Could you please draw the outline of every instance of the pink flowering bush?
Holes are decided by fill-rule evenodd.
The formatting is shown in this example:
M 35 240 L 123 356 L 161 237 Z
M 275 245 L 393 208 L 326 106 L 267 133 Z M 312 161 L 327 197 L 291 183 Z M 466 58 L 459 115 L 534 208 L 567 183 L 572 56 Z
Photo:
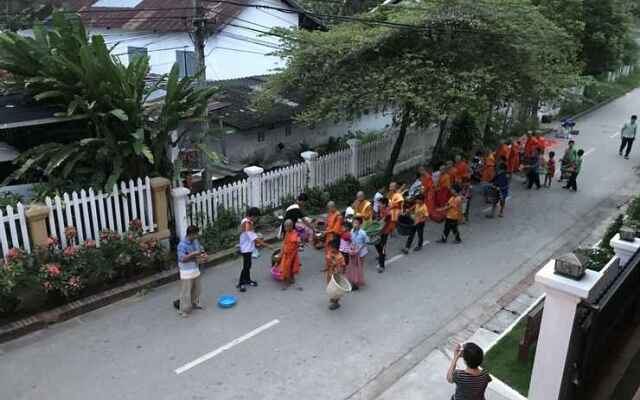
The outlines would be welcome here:
M 20 306 L 22 297 L 27 292 L 31 298 L 35 290 L 47 298 L 47 306 L 54 306 L 73 298 L 77 298 L 125 280 L 165 269 L 168 265 L 168 252 L 160 246 L 157 240 L 142 240 L 143 229 L 140 220 L 133 220 L 130 224 L 130 230 L 123 236 L 115 232 L 107 231 L 100 232 L 99 239 L 80 242 L 75 227 L 66 227 L 65 232 L 67 247 L 62 248 L 58 239 L 54 237 L 48 237 L 46 247 L 35 249 L 31 255 L 13 247 L 6 253 L 4 262 L 0 258 L 0 316 L 12 315 Z
M 30 272 L 34 265 L 34 261 L 32 257 L 21 250 L 16 248 L 11 248 L 7 253 L 5 258 L 0 265 L 0 315 L 11 313 L 20 305 L 20 299 L 18 293 L 18 288 L 29 286 L 33 276 Z

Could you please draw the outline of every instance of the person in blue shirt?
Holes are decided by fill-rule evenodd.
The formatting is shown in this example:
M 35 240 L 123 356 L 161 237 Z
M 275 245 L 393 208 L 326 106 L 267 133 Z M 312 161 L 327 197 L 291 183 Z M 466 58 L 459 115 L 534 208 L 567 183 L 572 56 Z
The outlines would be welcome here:
M 186 318 L 193 309 L 203 309 L 200 303 L 201 284 L 200 271 L 197 263 L 207 255 L 198 241 L 199 227 L 191 225 L 187 229 L 186 237 L 179 242 L 177 249 L 177 258 L 181 282 L 180 297 L 178 301 L 173 304 L 177 306 L 179 315 Z

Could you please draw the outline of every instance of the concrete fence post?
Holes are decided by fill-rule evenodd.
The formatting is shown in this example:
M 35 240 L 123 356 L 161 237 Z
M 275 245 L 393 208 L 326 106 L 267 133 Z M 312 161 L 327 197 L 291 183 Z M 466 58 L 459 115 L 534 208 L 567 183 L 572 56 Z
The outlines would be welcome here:
M 602 273 L 588 270 L 581 280 L 577 281 L 555 274 L 555 260 L 551 260 L 536 274 L 535 281 L 543 286 L 545 293 L 544 308 L 534 363 L 528 399 L 533 400 L 559 400 L 564 396 L 561 392 L 563 380 L 569 349 L 577 307 L 582 300 L 587 299 L 601 277 Z
M 359 176 L 360 155 L 361 143 L 359 139 L 349 139 L 347 142 L 351 150 L 350 174 L 354 177 L 358 178 Z
M 171 183 L 169 179 L 161 177 L 155 177 L 150 180 L 150 184 L 152 192 L 153 216 L 155 222 L 157 226 L 157 231 L 161 232 L 169 230 L 168 219 L 168 205 L 167 192 Z
M 260 209 L 263 207 L 262 201 L 261 189 L 262 187 L 262 176 L 264 169 L 260 167 L 256 166 L 251 166 L 243 169 L 245 173 L 248 177 L 248 207 L 256 207 Z
M 318 153 L 311 151 L 307 151 L 302 153 L 301 152 L 301 156 L 305 161 L 309 177 L 308 187 L 313 188 L 318 186 L 320 181 L 318 175 Z
M 48 232 L 46 223 L 46 219 L 49 213 L 49 207 L 44 205 L 33 205 L 28 208 L 25 213 L 29 231 L 32 248 L 42 247 L 46 248 L 48 244 Z
M 187 209 L 188 203 L 188 195 L 190 194 L 190 190 L 183 187 L 179 187 L 171 190 L 173 210 L 175 221 L 176 235 L 181 240 L 185 238 L 188 225 Z
M 616 234 L 610 241 L 610 246 L 614 249 L 615 253 L 620 259 L 620 266 L 624 267 L 632 257 L 633 257 L 640 247 L 640 239 L 636 238 L 633 242 L 625 241 L 620 239 L 620 234 Z

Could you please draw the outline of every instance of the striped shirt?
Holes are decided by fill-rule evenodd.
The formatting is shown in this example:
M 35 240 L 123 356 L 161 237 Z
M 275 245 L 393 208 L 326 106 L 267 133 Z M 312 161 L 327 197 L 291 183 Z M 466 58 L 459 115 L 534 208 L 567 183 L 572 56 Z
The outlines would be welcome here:
M 485 400 L 485 391 L 491 379 L 490 375 L 486 371 L 482 370 L 479 375 L 472 375 L 463 370 L 455 370 L 453 374 L 453 381 L 456 385 L 456 391 L 451 400 Z

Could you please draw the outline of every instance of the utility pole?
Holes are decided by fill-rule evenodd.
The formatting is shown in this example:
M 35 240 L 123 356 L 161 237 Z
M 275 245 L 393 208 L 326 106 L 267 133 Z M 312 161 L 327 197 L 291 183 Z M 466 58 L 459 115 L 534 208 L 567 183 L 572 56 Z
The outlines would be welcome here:
M 193 0 L 193 40 L 197 66 L 197 72 L 196 81 L 200 87 L 206 86 L 206 73 L 205 44 L 208 36 L 206 19 L 203 7 L 200 0 Z M 208 135 L 209 129 L 208 108 L 205 108 L 199 129 L 198 142 L 200 145 L 199 153 L 200 163 L 203 170 L 202 176 L 203 188 L 207 191 L 211 186 L 211 179 L 209 169 L 209 161 L 206 149 L 207 143 L 206 139 Z

